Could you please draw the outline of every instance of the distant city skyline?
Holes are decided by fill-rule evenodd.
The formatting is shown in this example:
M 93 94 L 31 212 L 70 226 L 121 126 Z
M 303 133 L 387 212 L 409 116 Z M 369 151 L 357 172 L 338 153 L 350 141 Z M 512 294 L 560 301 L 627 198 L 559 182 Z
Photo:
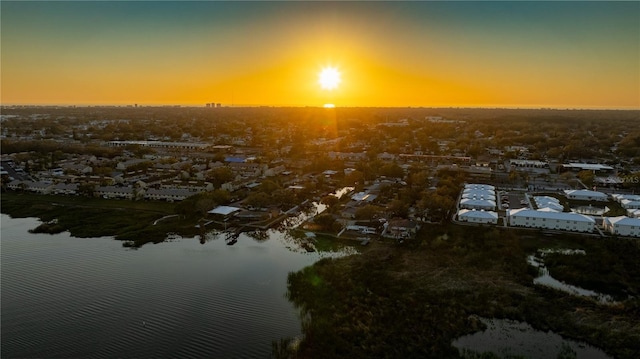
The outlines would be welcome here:
M 0 102 L 4 105 L 171 105 L 204 106 L 208 103 L 242 106 L 321 106 L 328 102 L 340 107 L 519 107 L 640 109 L 640 2 L 196 2 L 179 1 L 101 2 L 33 2 L 1 1 L 1 81 Z M 329 66 L 340 71 L 340 85 L 330 90 L 318 85 L 318 73 Z

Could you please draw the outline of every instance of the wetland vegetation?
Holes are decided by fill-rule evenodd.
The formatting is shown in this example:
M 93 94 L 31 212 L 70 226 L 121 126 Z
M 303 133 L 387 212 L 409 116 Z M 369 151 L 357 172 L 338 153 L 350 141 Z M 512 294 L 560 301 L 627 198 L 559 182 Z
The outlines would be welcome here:
M 198 233 L 195 227 L 196 219 L 188 218 L 170 218 L 153 225 L 154 221 L 167 215 L 174 214 L 174 204 L 163 202 L 150 202 L 119 200 L 109 200 L 76 196 L 59 196 L 9 192 L 4 192 L 2 196 L 2 212 L 14 217 L 39 217 L 44 223 L 33 230 L 34 232 L 55 233 L 69 231 L 72 236 L 84 238 L 107 236 L 113 236 L 118 240 L 126 241 L 124 245 L 137 247 L 150 242 L 156 243 L 164 241 L 168 233 L 178 233 L 184 235 L 193 235 Z
M 461 355 L 451 344 L 456 338 L 485 328 L 478 317 L 510 319 L 528 323 L 538 330 L 553 331 L 564 337 L 586 342 L 617 358 L 635 358 L 640 352 L 640 301 L 637 296 L 615 304 L 603 305 L 590 298 L 577 297 L 546 287 L 533 285 L 536 269 L 527 265 L 525 257 L 540 248 L 564 247 L 585 249 L 587 253 L 597 250 L 598 256 L 579 257 L 584 263 L 572 262 L 577 256 L 568 257 L 564 265 L 593 278 L 605 277 L 604 273 L 597 274 L 600 264 L 608 258 L 620 258 L 613 270 L 605 275 L 612 285 L 603 289 L 624 287 L 625 294 L 638 294 L 639 268 L 633 258 L 638 252 L 638 241 L 615 242 L 569 235 L 545 236 L 535 231 L 520 231 L 446 225 L 432 225 L 423 228 L 415 241 L 407 241 L 401 245 L 378 241 L 374 242 L 359 255 L 335 259 L 324 259 L 298 272 L 290 274 L 288 280 L 288 297 L 300 309 L 304 336 L 294 347 L 286 339 L 273 344 L 274 357 L 320 358 L 421 357 L 455 358 Z

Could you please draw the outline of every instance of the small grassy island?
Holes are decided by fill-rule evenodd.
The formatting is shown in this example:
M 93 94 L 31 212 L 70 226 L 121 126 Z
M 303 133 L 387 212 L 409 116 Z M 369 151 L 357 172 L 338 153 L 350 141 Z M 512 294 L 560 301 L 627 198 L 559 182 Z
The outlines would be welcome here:
M 529 323 L 537 329 L 556 332 L 565 337 L 586 342 L 600 348 L 615 358 L 637 358 L 640 351 L 640 267 L 638 263 L 640 252 L 637 240 L 588 238 L 572 235 L 545 236 L 538 232 L 446 225 L 431 225 L 423 228 L 416 239 L 402 244 L 374 241 L 361 254 L 337 259 L 324 259 L 301 271 L 289 274 L 288 283 L 288 297 L 301 311 L 304 338 L 292 346 L 293 340 L 285 339 L 273 344 L 273 357 L 286 358 L 456 358 L 461 355 L 451 344 L 455 338 L 484 329 L 479 317 L 512 319 Z M 595 255 L 554 259 L 550 271 L 568 282 L 575 279 L 586 288 L 612 294 L 620 301 L 603 305 L 592 298 L 578 297 L 556 290 L 532 284 L 537 270 L 527 265 L 525 257 L 540 248 L 580 248 Z M 491 354 L 478 354 L 478 357 L 496 357 Z
M 194 235 L 198 233 L 196 228 L 197 218 L 171 218 L 151 225 L 157 220 L 165 216 L 175 214 L 175 204 L 164 202 L 149 202 L 118 200 L 109 200 L 76 196 L 39 195 L 26 193 L 4 192 L 2 196 L 2 212 L 15 217 L 39 217 L 44 223 L 30 231 L 34 233 L 59 233 L 68 230 L 72 236 L 83 238 L 106 236 L 113 236 L 118 240 L 124 241 L 123 245 L 134 247 L 139 247 L 146 243 L 156 243 L 164 241 L 169 233 L 178 233 L 182 235 Z

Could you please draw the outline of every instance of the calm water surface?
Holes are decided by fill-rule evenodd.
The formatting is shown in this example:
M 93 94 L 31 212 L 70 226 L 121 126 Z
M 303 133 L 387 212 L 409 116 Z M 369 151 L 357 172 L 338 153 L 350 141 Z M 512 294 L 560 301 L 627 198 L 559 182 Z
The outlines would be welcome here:
M 323 256 L 343 255 L 336 253 L 331 254 L 307 253 L 298 250 L 283 233 L 271 231 L 267 240 L 260 242 L 242 234 L 234 246 L 227 246 L 223 236 L 208 235 L 206 244 L 200 244 L 197 238 L 179 239 L 159 244 L 148 244 L 137 250 L 123 248 L 121 242 L 108 238 L 79 239 L 70 237 L 67 233 L 55 235 L 27 233 L 40 223 L 34 218 L 14 219 L 2 213 L 1 222 L 1 358 L 61 357 L 148 358 L 152 357 L 263 358 L 270 356 L 271 341 L 302 333 L 297 312 L 285 297 L 287 274 L 312 264 Z

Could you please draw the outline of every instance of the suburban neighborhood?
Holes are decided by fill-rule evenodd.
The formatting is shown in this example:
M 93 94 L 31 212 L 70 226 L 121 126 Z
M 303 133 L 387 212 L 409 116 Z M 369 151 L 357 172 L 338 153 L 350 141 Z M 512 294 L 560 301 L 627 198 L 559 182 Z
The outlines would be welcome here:
M 360 239 L 381 236 L 403 240 L 412 237 L 423 223 L 449 221 L 463 225 L 499 226 L 575 232 L 603 236 L 640 236 L 640 191 L 639 133 L 624 126 L 608 126 L 621 132 L 608 132 L 606 140 L 592 135 L 604 124 L 591 119 L 603 115 L 596 111 L 584 111 L 585 123 L 542 121 L 542 125 L 554 130 L 528 135 L 526 129 L 535 124 L 525 119 L 508 122 L 500 120 L 512 116 L 508 110 L 441 110 L 442 116 L 427 109 L 290 109 L 250 108 L 4 107 L 2 118 L 2 189 L 8 191 L 67 196 L 83 196 L 134 201 L 190 201 L 190 206 L 181 206 L 183 213 L 208 217 L 221 205 L 238 209 L 224 215 L 224 223 L 263 226 L 285 216 L 309 201 L 323 204 L 325 211 L 311 220 L 306 229 Z M 560 111 L 530 111 L 533 118 L 551 119 L 566 115 Z M 614 113 L 622 124 L 627 112 Z

